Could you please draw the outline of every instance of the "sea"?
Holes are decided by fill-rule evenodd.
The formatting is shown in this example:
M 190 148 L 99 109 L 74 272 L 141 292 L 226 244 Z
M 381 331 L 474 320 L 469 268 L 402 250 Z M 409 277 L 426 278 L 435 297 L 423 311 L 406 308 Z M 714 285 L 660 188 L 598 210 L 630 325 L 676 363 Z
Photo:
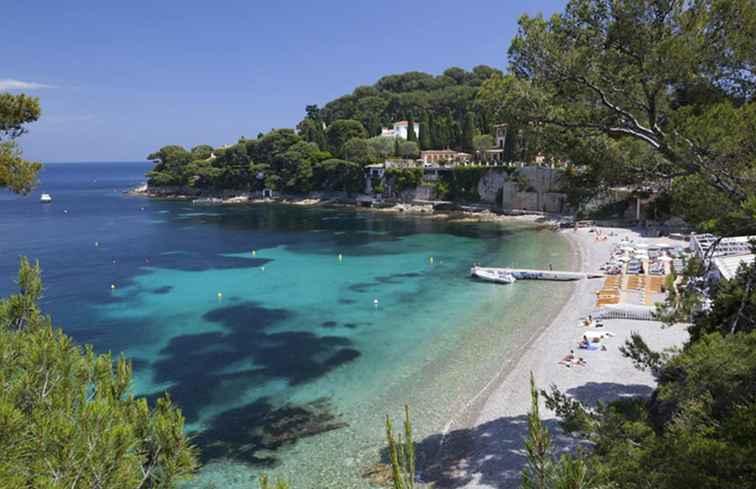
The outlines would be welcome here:
M 483 389 L 537 329 L 543 327 L 571 293 L 570 285 L 529 281 L 504 286 L 470 280 L 470 265 L 565 268 L 573 262 L 571 247 L 559 234 L 522 224 L 480 223 L 356 209 L 270 204 L 218 207 L 196 206 L 187 201 L 162 201 L 124 194 L 144 181 L 150 162 L 46 163 L 35 191 L 24 197 L 0 191 L 0 296 L 15 292 L 19 257 L 24 256 L 41 263 L 45 288 L 42 306 L 55 323 L 78 342 L 93 345 L 97 351 L 124 355 L 134 364 L 133 392 L 152 400 L 167 391 L 186 417 L 186 428 L 201 451 L 203 467 L 186 488 L 253 488 L 260 473 L 289 481 L 294 488 L 370 487 L 364 474 L 386 460 L 384 422 L 387 414 L 399 424 L 406 404 L 410 409 L 417 443 L 430 450 L 461 423 Z M 52 194 L 52 204 L 38 201 L 42 192 Z

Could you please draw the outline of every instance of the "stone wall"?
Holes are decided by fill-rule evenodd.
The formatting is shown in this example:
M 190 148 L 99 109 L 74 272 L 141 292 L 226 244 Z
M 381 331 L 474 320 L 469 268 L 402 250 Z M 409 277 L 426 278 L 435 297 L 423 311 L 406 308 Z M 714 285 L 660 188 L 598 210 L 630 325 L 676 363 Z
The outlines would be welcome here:
M 505 209 L 521 209 L 534 211 L 561 212 L 566 211 L 566 194 L 554 191 L 559 189 L 559 180 L 563 171 L 549 167 L 535 166 L 518 167 L 515 172 L 509 173 L 502 169 L 492 170 L 483 175 L 478 184 L 478 192 L 482 201 L 491 204 L 500 204 Z M 521 191 L 519 182 L 515 181 L 519 174 L 527 179 L 526 191 Z

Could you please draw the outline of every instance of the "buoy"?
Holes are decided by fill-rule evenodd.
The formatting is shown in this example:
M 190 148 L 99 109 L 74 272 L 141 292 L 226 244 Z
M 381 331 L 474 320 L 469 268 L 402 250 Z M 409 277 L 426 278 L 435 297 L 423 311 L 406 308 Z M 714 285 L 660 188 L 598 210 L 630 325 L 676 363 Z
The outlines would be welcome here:
M 68 212 L 67 208 L 65 211 L 64 209 L 64 214 L 67 214 Z
M 223 295 L 221 292 L 218 292 L 217 295 L 218 300 L 221 300 Z
M 99 246 L 99 242 L 97 241 L 96 240 L 94 244 L 96 246 L 94 247 L 98 247 Z
M 111 290 L 112 290 L 116 289 L 116 285 L 115 284 L 111 284 Z
M 435 259 L 431 256 L 430 258 L 429 256 L 429 263 L 433 264 L 434 260 Z
M 379 303 L 379 300 L 378 299 L 374 299 L 373 302 L 373 304 L 377 307 Z
M 252 255 L 253 257 L 256 256 L 256 250 L 252 250 Z
M 114 258 L 112 261 L 113 264 L 116 264 L 116 260 Z
M 343 258 L 342 254 L 338 254 L 338 259 L 340 262 L 344 259 Z
M 265 269 L 265 268 L 263 265 L 261 268 L 261 271 L 264 271 Z

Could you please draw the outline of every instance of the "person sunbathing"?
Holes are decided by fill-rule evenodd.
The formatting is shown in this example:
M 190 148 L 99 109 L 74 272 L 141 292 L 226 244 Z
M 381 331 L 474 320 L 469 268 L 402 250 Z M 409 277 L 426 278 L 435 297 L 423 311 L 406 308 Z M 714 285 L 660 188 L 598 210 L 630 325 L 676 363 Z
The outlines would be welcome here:
M 586 362 L 582 357 L 579 357 L 579 358 L 576 363 L 576 365 L 583 366 L 588 366 L 587 360 Z
M 575 358 L 574 351 L 575 350 L 570 350 L 570 353 L 567 355 L 561 360 L 557 363 L 563 364 L 567 364 L 568 365 L 572 363 Z

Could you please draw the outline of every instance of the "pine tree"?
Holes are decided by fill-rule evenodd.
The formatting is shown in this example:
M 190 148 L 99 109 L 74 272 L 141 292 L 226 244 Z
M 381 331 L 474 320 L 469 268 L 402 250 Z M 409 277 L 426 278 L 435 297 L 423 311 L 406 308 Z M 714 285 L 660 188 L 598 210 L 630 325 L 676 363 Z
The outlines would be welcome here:
M 386 431 L 392 475 L 394 489 L 414 489 L 414 483 L 416 475 L 415 450 L 409 413 L 409 408 L 405 404 L 404 440 L 401 435 L 395 437 L 393 431 L 393 426 L 389 417 L 386 415 Z
M 413 120 L 409 120 L 407 130 L 407 140 L 410 141 L 417 141 L 417 135 L 415 131 L 414 121 Z
M 432 149 L 431 128 L 430 118 L 428 114 L 424 113 L 421 119 L 419 130 L 419 142 L 421 150 L 427 150 Z
M 39 267 L 22 258 L 18 282 L 20 292 L 0 301 L 0 377 L 4 386 L 0 398 L 0 443 L 2 450 L 0 465 L 0 488 L 40 487 L 59 488 L 67 487 L 168 489 L 190 476 L 198 464 L 196 451 L 184 431 L 184 418 L 167 395 L 159 398 L 151 408 L 145 398 L 135 398 L 131 392 L 132 366 L 122 357 L 114 363 L 110 354 L 96 354 L 91 346 L 81 347 L 59 329 L 53 328 L 50 318 L 40 311 L 38 301 L 43 290 Z

